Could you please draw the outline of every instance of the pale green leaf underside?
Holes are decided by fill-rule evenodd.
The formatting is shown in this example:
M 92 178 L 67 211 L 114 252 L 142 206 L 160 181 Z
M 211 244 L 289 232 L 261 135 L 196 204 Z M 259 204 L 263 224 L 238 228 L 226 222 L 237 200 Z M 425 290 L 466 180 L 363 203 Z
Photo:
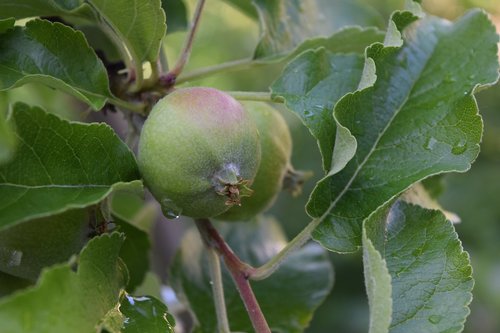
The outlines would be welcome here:
M 12 124 L 7 123 L 5 117 L 0 110 L 0 165 L 5 163 L 11 159 L 14 152 L 17 141 L 13 131 L 11 127 Z
M 447 21 L 433 17 L 427 17 L 412 24 L 403 31 L 404 45 L 400 48 L 375 44 L 367 49 L 367 56 L 373 59 L 377 77 L 374 85 L 344 97 L 336 104 L 334 113 L 336 120 L 353 135 L 357 143 L 357 150 L 351 161 L 338 173 L 319 182 L 308 203 L 308 211 L 313 217 L 324 216 L 324 221 L 313 233 L 314 238 L 330 250 L 341 252 L 349 252 L 357 250 L 361 242 L 361 223 L 371 213 L 413 184 L 431 175 L 453 171 L 467 171 L 477 155 L 482 132 L 482 122 L 472 93 L 477 85 L 486 85 L 496 81 L 498 74 L 497 44 L 498 39 L 493 26 L 484 12 L 473 10 L 453 24 Z
M 365 282 L 369 305 L 370 312 L 369 333 L 387 333 L 391 322 L 392 314 L 392 300 L 391 277 L 385 260 L 377 250 L 374 243 L 369 237 L 373 237 L 372 233 L 378 232 L 384 234 L 375 228 L 383 228 L 382 223 L 370 225 L 373 229 L 369 229 L 368 236 L 366 229 L 363 229 L 363 262 Z M 387 214 L 387 210 L 382 210 L 372 217 L 372 220 L 379 221 L 383 221 Z M 382 237 L 375 237 L 377 242 Z
M 16 27 L 0 35 L 0 90 L 7 90 L 27 83 L 38 82 L 67 92 L 87 103 L 97 110 L 103 107 L 107 98 L 111 97 L 106 69 L 84 38 L 83 34 L 67 26 L 42 20 L 34 20 L 27 23 L 25 27 Z
M 32 332 L 37 333 L 95 332 L 97 325 L 107 312 L 117 305 L 120 291 L 127 279 L 127 272 L 118 256 L 123 240 L 123 236 L 117 233 L 100 236 L 90 241 L 80 254 L 78 262 L 78 271 L 74 272 L 70 264 L 60 264 L 47 269 L 43 272 L 37 285 L 0 300 L 0 321 L 5 332 L 16 333 Z
M 379 14 L 371 9 L 366 5 L 354 0 L 318 0 L 310 1 L 306 4 L 300 1 L 289 1 L 281 0 L 275 1 L 253 0 L 258 12 L 262 32 L 261 39 L 254 53 L 255 59 L 263 59 L 283 56 L 289 53 L 306 40 L 312 38 L 329 36 L 348 25 L 379 26 L 381 21 Z M 306 47 L 322 41 L 326 42 L 326 37 L 310 42 Z M 349 44 L 356 43 L 356 38 L 349 40 Z
M 365 269 L 367 281 L 373 281 L 373 285 L 386 287 L 380 290 L 379 299 L 374 298 L 367 283 L 372 316 L 371 320 L 378 328 L 370 333 L 418 333 L 422 332 L 435 333 L 445 332 L 450 333 L 461 333 L 466 318 L 469 313 L 468 305 L 472 299 L 471 291 L 473 286 L 472 271 L 468 254 L 464 252 L 452 225 L 441 212 L 430 210 L 399 201 L 390 209 L 389 214 L 376 214 L 366 221 L 363 240 L 365 263 L 371 255 L 384 259 L 370 262 L 378 266 L 369 271 Z M 386 274 L 370 274 L 377 270 L 390 272 L 389 286 Z M 386 299 L 392 299 L 392 317 L 389 308 L 379 308 L 391 306 Z M 383 303 L 376 302 L 381 299 Z M 390 321 L 390 326 L 385 325 Z
M 272 331 L 295 333 L 303 332 L 311 319 L 314 311 L 329 293 L 333 279 L 331 266 L 323 249 L 315 244 L 309 244 L 290 256 L 273 275 L 264 280 L 252 282 L 253 290 Z M 196 229 L 191 229 L 185 236 L 172 268 L 172 284 L 178 295 L 187 300 L 196 317 L 198 325 L 196 332 L 212 333 L 218 331 L 205 249 Z M 258 266 L 266 262 L 282 248 L 286 245 L 286 239 L 279 225 L 274 219 L 261 217 L 259 221 L 224 224 L 218 228 L 225 239 L 241 259 L 253 265 Z M 241 332 L 250 332 L 254 331 L 239 295 L 228 272 L 224 268 L 223 277 L 226 303 L 231 330 Z
M 0 226 L 1 229 L 19 222 L 62 212 L 69 209 L 85 207 L 97 203 L 115 188 L 125 186 L 122 182 L 130 182 L 140 178 L 134 156 L 125 144 L 119 139 L 111 128 L 104 124 L 93 124 L 73 123 L 62 120 L 35 107 L 31 108 L 23 104 L 15 104 L 11 119 L 16 123 L 18 144 L 18 148 L 12 161 L 0 167 Z

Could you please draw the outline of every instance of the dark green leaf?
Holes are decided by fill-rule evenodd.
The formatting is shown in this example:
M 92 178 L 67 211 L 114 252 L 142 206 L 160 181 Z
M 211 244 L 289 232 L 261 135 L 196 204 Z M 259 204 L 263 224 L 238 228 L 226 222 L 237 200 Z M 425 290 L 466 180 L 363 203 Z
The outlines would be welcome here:
M 26 280 L 6 273 L 0 272 L 0 298 L 10 295 L 18 290 L 26 288 L 32 285 L 32 281 Z
M 317 140 L 323 159 L 323 168 L 328 171 L 331 166 L 334 140 L 336 131 L 335 123 L 332 116 L 333 108 L 337 101 L 347 93 L 355 91 L 358 87 L 363 69 L 364 60 L 361 55 L 353 54 L 338 54 L 332 53 L 323 48 L 305 52 L 292 61 L 284 70 L 282 76 L 271 86 L 273 98 L 283 98 L 287 107 L 300 117 L 302 121 Z
M 444 182 L 443 175 L 435 175 L 437 176 L 430 177 L 422 181 L 422 184 L 429 194 L 431 198 L 436 199 L 445 191 L 445 186 Z
M 15 23 L 15 18 L 11 17 L 12 18 L 0 19 L 0 33 L 2 33 L 7 30 L 13 27 Z
M 183 0 L 161 0 L 161 5 L 165 13 L 166 17 L 167 29 L 167 33 L 172 33 L 174 32 L 186 30 L 188 24 L 187 13 L 186 7 Z
M 497 37 L 495 29 L 484 12 L 473 10 L 453 24 L 448 21 L 429 16 L 412 24 L 403 31 L 403 47 L 386 46 L 375 44 L 367 49 L 367 65 L 376 71 L 376 83 L 374 75 L 364 75 L 361 85 L 364 89 L 345 96 L 335 106 L 334 117 L 344 130 L 337 132 L 332 169 L 327 176 L 319 182 L 308 203 L 308 212 L 315 217 L 323 216 L 324 220 L 312 236 L 323 245 L 333 251 L 346 252 L 356 251 L 361 242 L 361 223 L 367 216 L 416 182 L 432 175 L 447 172 L 468 170 L 478 153 L 482 130 L 482 123 L 473 94 L 476 87 L 490 84 L 498 78 Z M 357 149 L 350 162 L 346 150 L 353 152 L 357 144 Z M 395 32 L 391 32 L 391 46 L 395 43 Z M 336 165 L 337 158 L 343 162 Z
M 140 333 L 144 332 L 153 333 L 174 333 L 175 320 L 168 312 L 167 306 L 153 296 L 142 296 L 138 297 L 125 294 L 121 302 L 119 310 L 125 316 L 122 333 Z
M 144 188 L 142 182 L 135 182 L 131 185 L 114 191 L 109 197 L 111 214 L 116 217 L 134 226 L 147 233 L 149 233 L 153 224 L 157 217 L 157 209 L 154 203 L 144 200 Z
M 28 17 L 43 16 L 74 15 L 91 17 L 91 12 L 86 4 L 83 4 L 83 0 L 50 0 L 46 1 L 36 0 L 18 0 L 14 1 L 10 0 L 0 0 L 0 18 L 12 17 L 19 19 Z
M 35 107 L 31 108 L 24 104 L 15 104 L 12 117 L 16 124 L 19 145 L 13 160 L 0 168 L 0 228 L 31 219 L 56 214 L 72 208 L 82 208 L 99 202 L 115 188 L 126 186 L 123 182 L 129 182 L 140 178 L 134 156 L 125 144 L 119 139 L 111 128 L 104 124 L 93 124 L 73 123 L 62 120 Z
M 77 29 L 84 33 L 85 37 L 89 44 L 99 55 L 99 56 L 104 55 L 105 62 L 112 63 L 118 63 L 122 61 L 121 55 L 115 44 L 113 43 L 112 39 L 97 26 L 92 22 L 89 24 L 84 24 L 76 25 L 76 29 Z
M 134 226 L 130 224 L 115 218 L 115 222 L 117 226 L 117 230 L 124 233 L 126 237 L 122 248 L 120 252 L 120 257 L 125 263 L 129 271 L 129 281 L 126 289 L 129 291 L 133 291 L 136 287 L 140 285 L 143 280 L 145 275 L 149 269 L 149 255 L 150 243 L 148 234 Z
M 82 33 L 59 23 L 53 23 L 43 20 L 34 20 L 28 22 L 25 27 L 16 27 L 0 35 L 0 90 L 7 90 L 31 82 L 38 82 L 67 92 L 86 102 L 97 110 L 103 107 L 107 98 L 112 96 L 109 90 L 106 69 L 95 53 L 89 46 Z
M 302 43 L 291 53 L 287 57 L 289 59 L 307 50 L 323 47 L 334 53 L 353 53 L 364 54 L 366 47 L 376 42 L 383 42 L 385 33 L 375 28 L 363 28 L 356 26 L 352 27 L 346 27 L 334 33 L 328 37 L 319 37 L 306 40 Z
M 13 227 L 0 232 L 0 271 L 35 282 L 44 267 L 67 261 L 72 255 L 79 253 L 89 238 L 89 213 L 85 210 L 72 210 L 61 214 L 34 220 Z
M 252 282 L 252 286 L 264 314 L 272 330 L 276 332 L 302 332 L 311 319 L 314 311 L 328 294 L 332 284 L 332 268 L 323 250 L 314 244 L 309 244 L 289 257 L 272 276 L 262 281 Z M 197 332 L 216 332 L 217 326 L 205 248 L 196 230 L 192 228 L 185 236 L 173 267 L 172 278 L 173 287 L 179 295 L 187 300 L 196 317 L 198 325 Z M 272 218 L 262 218 L 258 221 L 220 225 L 219 230 L 228 243 L 241 258 L 253 265 L 258 266 L 266 262 L 286 244 L 286 240 L 278 223 Z M 228 272 L 224 268 L 223 275 L 226 303 L 231 330 L 235 331 L 252 332 L 253 330 L 247 314 Z
M 372 215 L 365 223 L 365 229 L 363 233 L 364 258 L 371 266 L 371 270 L 365 270 L 368 293 L 370 300 L 373 329 L 369 333 L 381 333 L 388 332 L 395 333 L 446 332 L 453 333 L 462 331 L 465 319 L 469 313 L 468 306 L 472 298 L 471 292 L 473 284 L 472 273 L 468 254 L 463 249 L 452 224 L 438 211 L 429 210 L 399 201 L 390 210 Z M 371 291 L 378 289 L 380 298 L 373 298 Z M 385 271 L 385 274 L 377 274 L 376 270 Z M 378 255 L 379 260 L 368 259 Z M 390 275 L 390 279 L 386 279 L 387 271 Z M 392 299 L 392 318 L 390 304 Z
M 132 1 L 128 0 L 89 0 L 90 3 L 125 44 L 134 62 L 135 69 L 139 75 L 142 71 L 142 62 L 147 61 L 155 63 L 158 57 L 161 42 L 166 32 L 165 14 L 162 8 L 160 0 L 136 0 Z
M 278 0 L 276 1 L 254 0 L 261 22 L 262 36 L 254 55 L 255 58 L 267 58 L 285 55 L 309 38 L 330 36 L 334 32 L 347 25 L 358 25 L 367 26 L 380 25 L 381 21 L 380 15 L 365 4 L 351 0 L 316 0 L 307 2 Z
M 105 235 L 92 239 L 82 251 L 78 260 L 78 268 L 76 272 L 72 270 L 72 264 L 60 264 L 44 271 L 41 276 L 36 286 L 4 298 L 0 300 L 0 319 L 3 331 L 11 333 L 40 332 L 95 332 L 97 325 L 106 314 L 118 304 L 120 291 L 127 279 L 126 270 L 118 256 L 124 237 L 117 233 Z
M 253 4 L 253 1 L 249 0 L 224 0 L 228 3 L 232 5 L 248 16 L 254 19 L 258 19 L 258 14 L 256 8 Z

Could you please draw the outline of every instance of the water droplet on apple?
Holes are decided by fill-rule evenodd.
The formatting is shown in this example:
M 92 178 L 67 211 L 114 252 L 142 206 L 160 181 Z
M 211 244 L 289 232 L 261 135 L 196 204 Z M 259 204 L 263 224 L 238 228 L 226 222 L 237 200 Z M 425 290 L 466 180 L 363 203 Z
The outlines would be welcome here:
M 161 206 L 162 211 L 165 217 L 169 219 L 175 219 L 179 218 L 182 212 L 182 208 L 181 210 L 171 199 L 163 199 L 160 204 Z

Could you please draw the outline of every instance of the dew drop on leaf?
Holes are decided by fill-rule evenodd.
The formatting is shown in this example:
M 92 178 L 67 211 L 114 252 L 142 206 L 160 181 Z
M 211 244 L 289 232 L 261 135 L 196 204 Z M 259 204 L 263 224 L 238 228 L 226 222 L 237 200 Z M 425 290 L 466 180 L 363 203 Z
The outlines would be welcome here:
M 426 140 L 425 144 L 423 145 L 424 149 L 429 150 L 433 150 L 435 145 L 437 142 L 437 141 L 434 137 L 430 137 L 430 138 Z
M 452 154 L 457 155 L 463 154 L 466 150 L 467 149 L 467 145 L 465 141 L 461 141 L 454 146 L 453 146 L 451 150 Z
M 437 315 L 432 315 L 428 317 L 429 322 L 434 323 L 432 324 L 437 324 L 441 321 L 442 317 L 443 316 Z

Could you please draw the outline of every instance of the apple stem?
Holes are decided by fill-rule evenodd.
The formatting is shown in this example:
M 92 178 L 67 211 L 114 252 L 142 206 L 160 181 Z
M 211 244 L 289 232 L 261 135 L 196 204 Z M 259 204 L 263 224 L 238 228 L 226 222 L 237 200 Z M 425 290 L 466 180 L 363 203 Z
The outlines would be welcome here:
M 237 255 L 232 250 L 208 219 L 196 219 L 196 224 L 204 242 L 213 248 L 223 257 L 225 265 L 228 269 L 239 292 L 241 298 L 244 304 L 255 331 L 258 333 L 272 333 L 263 314 L 251 287 L 249 280 L 250 273 L 253 269 L 251 266 L 241 261 Z
M 272 96 L 270 92 L 259 92 L 239 91 L 226 91 L 226 94 L 227 93 L 237 100 L 252 101 L 270 102 L 275 103 L 283 103 L 283 100 L 281 99 L 272 98 Z
M 224 289 L 222 277 L 221 270 L 219 255 L 213 247 L 208 241 L 205 237 L 202 237 L 205 248 L 206 246 L 210 273 L 212 290 L 217 319 L 218 327 L 218 331 L 222 333 L 230 333 L 230 328 L 228 320 L 226 307 L 224 295 Z
M 199 68 L 187 73 L 180 75 L 177 80 L 177 84 L 183 83 L 204 78 L 213 75 L 225 72 L 234 71 L 244 70 L 251 67 L 268 65 L 268 63 L 262 61 L 256 60 L 251 57 L 249 57 L 226 62 L 215 65 Z
M 294 252 L 303 246 L 306 242 L 310 240 L 312 231 L 320 224 L 323 219 L 321 218 L 316 218 L 311 220 L 307 226 L 278 253 L 272 258 L 262 266 L 252 269 L 249 273 L 249 278 L 253 280 L 262 280 L 268 277 L 273 274 L 286 259 Z
M 190 56 L 193 44 L 194 38 L 196 34 L 205 2 L 205 0 L 198 0 L 193 16 L 181 54 L 175 65 L 169 72 L 165 74 L 160 77 L 160 83 L 168 87 L 173 86 L 176 82 L 177 78 L 184 68 L 188 61 Z

